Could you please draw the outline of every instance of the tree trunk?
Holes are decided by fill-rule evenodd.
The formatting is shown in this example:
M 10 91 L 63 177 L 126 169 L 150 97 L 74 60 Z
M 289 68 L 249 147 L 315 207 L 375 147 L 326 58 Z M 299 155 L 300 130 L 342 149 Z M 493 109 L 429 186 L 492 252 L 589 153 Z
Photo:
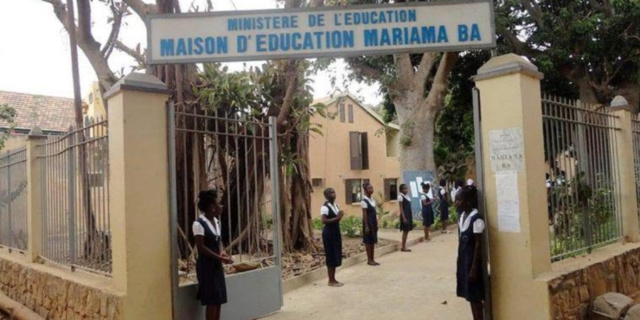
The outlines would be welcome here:
M 422 92 L 414 91 L 410 91 L 405 93 L 396 95 L 398 97 L 394 101 L 398 116 L 398 121 L 402 124 L 400 127 L 400 166 L 402 171 L 429 171 L 436 172 L 436 166 L 434 156 L 434 140 L 435 114 L 436 106 L 425 101 Z

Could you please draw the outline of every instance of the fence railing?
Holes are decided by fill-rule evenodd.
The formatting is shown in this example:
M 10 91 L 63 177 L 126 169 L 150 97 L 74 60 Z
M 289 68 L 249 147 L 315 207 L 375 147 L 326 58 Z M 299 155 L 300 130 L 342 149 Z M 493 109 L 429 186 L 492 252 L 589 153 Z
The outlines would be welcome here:
M 0 246 L 23 251 L 27 250 L 28 242 L 27 209 L 27 179 L 26 149 L 25 147 L 0 154 Z
M 194 220 L 198 219 L 197 194 L 200 189 L 213 188 L 217 190 L 222 208 L 220 223 L 221 238 L 229 254 L 233 256 L 236 262 L 249 264 L 255 267 L 264 267 L 273 265 L 279 253 L 273 250 L 278 231 L 273 225 L 275 220 L 271 208 L 272 198 L 278 199 L 277 190 L 268 190 L 270 166 L 274 160 L 270 158 L 270 143 L 274 143 L 275 136 L 269 130 L 275 126 L 266 122 L 267 119 L 255 119 L 247 115 L 240 115 L 236 112 L 210 111 L 199 112 L 182 106 L 175 109 L 175 115 L 170 115 L 170 119 L 175 119 L 170 128 L 175 136 L 176 146 L 172 146 L 176 163 L 174 183 L 177 201 L 178 238 L 176 243 L 179 254 L 179 270 L 182 276 L 180 281 L 186 281 L 195 270 L 196 251 L 193 247 L 193 238 L 192 227 Z M 192 150 L 196 149 L 205 151 L 200 155 Z M 195 177 L 191 182 L 187 177 Z M 230 268 L 227 272 L 233 272 Z
M 42 214 L 42 254 L 45 259 L 68 266 L 73 270 L 77 267 L 103 273 L 111 273 L 111 228 L 109 218 L 109 197 L 108 130 L 107 120 L 99 119 L 95 121 L 87 119 L 84 127 L 70 129 L 66 135 L 59 137 L 51 137 L 39 147 L 42 175 L 42 198 L 41 202 Z
M 545 95 L 542 100 L 545 159 L 548 166 L 547 181 L 547 192 L 552 260 L 557 261 L 621 239 L 623 235 L 620 201 L 619 169 L 614 164 L 618 155 L 616 144 L 617 117 L 599 108 L 576 101 Z
M 640 217 L 640 115 L 636 114 L 632 116 L 632 137 L 633 143 L 634 163 L 634 167 L 636 186 L 638 213 Z

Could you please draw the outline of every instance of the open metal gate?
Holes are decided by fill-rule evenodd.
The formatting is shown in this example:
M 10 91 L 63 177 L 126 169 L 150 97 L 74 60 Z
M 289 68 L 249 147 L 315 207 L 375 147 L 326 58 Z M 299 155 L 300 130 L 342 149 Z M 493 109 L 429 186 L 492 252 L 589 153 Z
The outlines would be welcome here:
M 475 87 L 472 92 L 474 119 L 475 147 L 476 177 L 476 183 L 478 191 L 478 210 L 488 226 L 490 222 L 486 213 L 484 186 L 483 153 L 482 128 L 482 118 L 480 102 L 480 91 Z M 492 310 L 491 287 L 491 272 L 489 255 L 490 249 L 489 232 L 489 228 L 486 228 L 483 234 L 484 239 L 482 249 L 483 275 L 485 286 L 485 300 L 484 304 L 485 320 L 493 320 Z
M 240 320 L 253 319 L 276 312 L 282 307 L 281 254 L 281 230 L 278 212 L 279 187 L 278 176 L 278 156 L 277 131 L 275 119 L 243 113 L 241 107 L 229 110 L 201 111 L 169 103 L 168 107 L 170 184 L 172 245 L 173 319 L 205 319 L 205 310 L 196 299 L 197 285 L 195 266 L 197 251 L 194 247 L 191 225 L 199 213 L 196 207 L 198 191 L 215 188 L 218 192 L 224 210 L 220 218 L 223 242 L 235 261 L 234 265 L 226 267 L 226 279 L 228 303 L 222 306 L 222 320 Z M 252 269 L 243 272 L 237 268 Z

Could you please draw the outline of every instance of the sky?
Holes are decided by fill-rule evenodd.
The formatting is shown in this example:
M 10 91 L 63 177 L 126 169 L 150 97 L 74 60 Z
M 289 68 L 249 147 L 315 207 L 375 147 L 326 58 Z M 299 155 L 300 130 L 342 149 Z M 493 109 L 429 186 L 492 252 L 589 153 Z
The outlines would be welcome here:
M 4 9 L 0 11 L 0 77 L 0 90 L 63 97 L 73 97 L 73 88 L 69 42 L 68 35 L 55 15 L 51 5 L 41 0 L 4 0 Z M 377 86 L 369 86 L 356 83 L 348 83 L 346 89 L 343 85 L 345 63 L 339 59 L 331 68 L 329 72 L 322 72 L 312 76 L 315 98 L 324 97 L 338 91 L 351 93 L 369 105 L 378 105 L 382 100 Z M 146 45 L 146 27 L 136 15 L 125 18 L 119 40 L 134 49 L 139 43 L 143 49 Z M 260 9 L 268 9 L 276 7 L 275 0 L 212 0 L 216 11 Z M 94 36 L 98 42 L 105 42 L 110 31 L 110 26 L 107 22 L 109 14 L 107 7 L 96 1 L 92 1 L 94 29 Z M 98 80 L 83 52 L 78 50 L 82 97 L 86 96 L 90 83 Z M 130 73 L 133 60 L 125 54 L 115 50 L 109 61 L 112 70 Z M 243 63 L 230 63 L 229 70 L 242 70 Z M 332 87 L 328 79 L 333 74 L 337 75 L 336 87 Z M 183 6 L 191 4 L 191 0 L 181 0 Z M 201 0 L 193 0 L 197 6 Z M 249 65 L 260 65 L 259 61 Z

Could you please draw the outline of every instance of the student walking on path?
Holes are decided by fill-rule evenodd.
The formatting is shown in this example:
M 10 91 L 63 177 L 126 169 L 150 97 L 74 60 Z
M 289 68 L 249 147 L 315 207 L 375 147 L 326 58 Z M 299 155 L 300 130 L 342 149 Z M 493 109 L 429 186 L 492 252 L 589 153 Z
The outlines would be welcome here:
M 194 223 L 192 227 L 195 239 L 198 255 L 196 266 L 196 270 L 198 282 L 198 298 L 203 306 L 206 306 L 206 320 L 219 320 L 221 316 L 221 305 L 227 303 L 227 295 L 223 263 L 229 264 L 233 262 L 232 258 L 227 255 L 222 242 L 220 224 L 219 219 L 222 209 L 217 200 L 217 193 L 214 189 L 199 192 L 198 207 L 202 213 Z
M 376 266 L 381 265 L 375 261 L 374 256 L 375 245 L 378 241 L 377 232 L 378 234 L 378 227 L 376 209 L 376 203 L 372 198 L 374 190 L 370 182 L 363 183 L 364 196 L 361 202 L 363 217 L 363 243 L 365 244 L 368 260 L 367 264 L 371 266 Z
M 406 248 L 406 245 L 408 234 L 414 228 L 413 223 L 412 209 L 411 205 L 411 201 L 408 195 L 409 189 L 406 184 L 401 184 L 399 188 L 400 193 L 398 198 L 400 218 L 400 229 L 402 232 L 402 252 L 411 252 L 411 250 Z
M 328 285 L 334 287 L 340 287 L 344 285 L 337 281 L 335 277 L 336 268 L 342 266 L 342 241 L 340 229 L 340 221 L 344 215 L 344 213 L 335 202 L 336 198 L 336 191 L 332 188 L 328 188 L 324 190 L 324 194 L 326 201 L 321 208 L 321 218 L 324 225 L 322 235 L 329 281 L 328 280 Z

